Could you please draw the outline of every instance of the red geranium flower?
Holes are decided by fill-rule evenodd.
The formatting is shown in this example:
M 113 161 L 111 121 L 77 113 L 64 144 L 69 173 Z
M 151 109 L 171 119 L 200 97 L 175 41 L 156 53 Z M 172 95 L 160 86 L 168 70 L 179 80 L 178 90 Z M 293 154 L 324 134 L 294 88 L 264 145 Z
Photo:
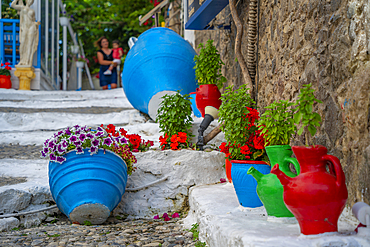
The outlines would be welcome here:
M 264 149 L 264 138 L 261 136 L 255 136 L 253 140 L 254 148 L 257 149 Z
M 174 142 L 178 142 L 180 139 L 177 134 L 175 134 L 171 137 L 170 141 L 173 143 Z
M 250 147 L 249 149 L 248 145 L 245 145 L 241 147 L 240 152 L 243 154 L 251 154 Z
M 178 137 L 180 143 L 186 143 L 187 139 L 187 134 L 183 132 L 179 132 L 178 135 L 179 139 Z
M 126 136 L 130 139 L 129 140 L 133 147 L 133 149 L 135 149 L 139 148 L 141 141 L 141 137 L 137 134 L 130 134 L 132 135 L 128 135 Z
M 170 145 L 171 149 L 173 150 L 177 150 L 178 146 L 178 142 L 172 142 Z
M 118 131 L 122 134 L 120 135 L 124 135 L 122 136 L 126 137 L 127 131 L 122 128 Z
M 163 138 L 161 135 L 159 138 L 161 146 L 162 145 L 167 144 L 168 135 L 166 132 Z

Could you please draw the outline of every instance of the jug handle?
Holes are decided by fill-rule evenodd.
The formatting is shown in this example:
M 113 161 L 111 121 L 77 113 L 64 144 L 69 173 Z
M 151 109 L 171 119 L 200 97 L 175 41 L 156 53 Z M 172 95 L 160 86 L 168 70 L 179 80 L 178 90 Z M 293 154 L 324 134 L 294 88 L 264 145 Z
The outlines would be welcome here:
M 300 173 L 300 166 L 296 158 L 291 157 L 287 157 L 283 159 L 285 160 L 283 161 L 289 162 L 287 163 L 292 163 L 296 170 L 298 176 Z
M 340 162 L 338 158 L 332 155 L 326 155 L 322 157 L 322 160 L 331 162 L 333 164 L 336 176 L 336 182 L 337 186 L 338 186 L 342 185 L 342 181 L 345 181 L 343 170 L 342 170 Z

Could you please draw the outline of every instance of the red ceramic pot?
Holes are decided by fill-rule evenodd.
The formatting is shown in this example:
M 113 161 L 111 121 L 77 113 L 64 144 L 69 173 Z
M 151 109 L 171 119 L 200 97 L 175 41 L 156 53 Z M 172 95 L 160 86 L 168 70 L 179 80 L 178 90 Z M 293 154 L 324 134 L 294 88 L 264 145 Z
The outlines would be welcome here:
M 327 232 L 336 232 L 338 219 L 345 206 L 348 194 L 345 182 L 345 176 L 338 158 L 331 155 L 327 155 L 327 149 L 323 146 L 317 145 L 314 147 L 304 147 L 301 146 L 291 147 L 301 167 L 301 174 L 292 178 L 287 176 L 280 170 L 278 163 L 274 166 L 271 172 L 277 175 L 284 188 L 284 201 L 288 209 L 291 211 L 298 221 L 301 229 L 301 233 L 306 235 L 319 234 Z M 329 169 L 327 170 L 327 164 Z
M 226 176 L 228 180 L 231 184 L 232 181 L 231 174 L 231 168 L 232 164 L 231 164 L 230 160 L 226 159 L 225 162 L 225 166 Z
M 10 78 L 12 76 L 0 75 L 0 88 L 10 89 L 12 86 Z
M 220 99 L 221 95 L 221 94 L 218 88 L 215 84 L 208 84 L 206 85 L 200 85 L 196 90 L 196 105 L 202 116 L 203 118 L 205 114 L 205 107 L 208 106 L 212 106 L 216 108 L 218 110 L 222 102 Z

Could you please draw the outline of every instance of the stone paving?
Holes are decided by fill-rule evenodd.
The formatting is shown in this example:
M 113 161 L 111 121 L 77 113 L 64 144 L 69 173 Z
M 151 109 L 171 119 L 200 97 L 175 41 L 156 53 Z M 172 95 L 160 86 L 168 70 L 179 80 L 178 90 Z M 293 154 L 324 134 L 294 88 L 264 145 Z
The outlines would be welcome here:
M 14 229 L 8 232 L 4 232 L 0 233 L 0 246 L 94 246 L 100 247 L 107 246 L 148 247 L 161 246 L 166 247 L 195 246 L 196 241 L 193 240 L 193 234 L 183 229 L 179 223 L 179 219 L 173 219 L 167 222 L 159 220 L 128 220 L 118 219 L 111 217 L 102 225 L 91 226 L 72 224 L 66 216 L 59 215 L 58 218 L 49 217 L 45 220 L 50 222 L 46 222 L 41 226 L 28 229 Z
M 60 213 L 48 217 L 39 227 L 25 228 L 21 226 L 10 231 L 0 233 L 0 246 L 103 246 L 121 246 L 140 247 L 161 246 L 165 247 L 194 246 L 197 242 L 193 240 L 193 234 L 183 229 L 178 218 L 169 221 L 157 220 L 136 220 L 124 219 L 120 217 L 114 218 L 112 215 L 103 225 L 93 226 L 72 224 L 67 217 Z M 44 112 L 63 112 L 87 114 L 97 114 L 113 112 L 119 112 L 127 109 L 123 108 L 99 107 L 48 109 L 43 109 L 0 107 L 0 113 L 5 112 L 29 113 Z M 40 159 L 40 154 L 41 146 L 33 145 L 18 145 L 4 144 L 0 146 L 0 159 L 8 158 L 19 159 Z M 2 186 L 24 182 L 24 178 L 18 177 L 6 177 L 0 175 L 0 186 Z

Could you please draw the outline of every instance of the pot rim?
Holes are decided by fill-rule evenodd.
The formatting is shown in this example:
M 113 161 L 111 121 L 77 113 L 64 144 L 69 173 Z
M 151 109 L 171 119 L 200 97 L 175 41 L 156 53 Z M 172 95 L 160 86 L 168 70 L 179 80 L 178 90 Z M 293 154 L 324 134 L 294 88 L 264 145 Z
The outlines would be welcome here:
M 98 148 L 98 150 L 102 150 L 103 151 L 105 150 L 105 152 L 109 152 L 114 155 L 121 159 L 123 161 L 127 169 L 128 169 L 128 167 L 125 160 L 122 159 L 122 157 L 121 157 L 117 154 L 114 152 L 110 150 L 105 149 L 101 148 Z M 76 150 L 74 149 L 75 150 L 71 150 L 65 153 L 63 156 L 69 154 L 67 153 L 76 152 Z M 90 150 L 88 149 L 90 148 L 87 148 L 83 149 L 84 151 L 84 155 L 86 151 L 87 152 L 89 152 L 84 150 Z M 50 161 L 48 162 L 54 162 L 52 161 L 48 160 Z M 92 155 L 96 154 L 98 153 L 95 153 Z M 75 155 L 79 155 L 81 154 L 77 154 Z M 53 163 L 58 163 L 56 162 L 55 162 Z M 61 163 L 60 165 L 62 165 Z
M 269 165 L 264 161 L 260 161 L 244 160 L 230 160 L 231 163 L 244 164 L 264 164 Z
M 291 146 L 287 144 L 283 145 L 276 145 L 266 146 L 265 149 L 274 149 L 278 148 L 287 147 L 291 148 Z

